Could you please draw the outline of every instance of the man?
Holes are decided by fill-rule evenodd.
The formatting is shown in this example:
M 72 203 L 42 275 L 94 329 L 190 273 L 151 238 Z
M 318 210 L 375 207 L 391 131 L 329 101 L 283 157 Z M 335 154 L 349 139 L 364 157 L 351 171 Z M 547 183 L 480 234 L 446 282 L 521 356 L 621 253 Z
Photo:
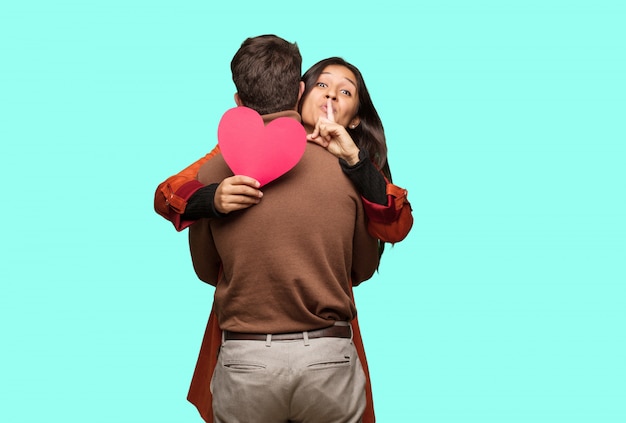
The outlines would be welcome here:
M 216 286 L 214 309 L 224 337 L 212 383 L 214 422 L 284 422 L 290 421 L 359 422 L 366 406 L 365 388 L 366 378 L 353 342 L 350 323 L 356 316 L 351 287 L 371 277 L 378 264 L 377 240 L 369 235 L 359 193 L 337 165 L 337 159 L 321 147 L 308 142 L 303 158 L 291 171 L 264 187 L 263 198 L 243 210 L 234 211 L 223 217 L 198 221 L 190 227 L 190 245 L 194 268 L 201 279 Z M 266 123 L 279 117 L 288 117 L 299 120 L 296 108 L 303 84 L 275 84 L 280 77 L 299 81 L 301 59 L 297 47 L 275 36 L 263 36 L 246 40 L 233 59 L 231 67 L 238 92 L 235 98 L 238 105 L 249 106 L 262 113 Z M 197 180 L 205 186 L 234 177 L 219 152 L 200 169 Z

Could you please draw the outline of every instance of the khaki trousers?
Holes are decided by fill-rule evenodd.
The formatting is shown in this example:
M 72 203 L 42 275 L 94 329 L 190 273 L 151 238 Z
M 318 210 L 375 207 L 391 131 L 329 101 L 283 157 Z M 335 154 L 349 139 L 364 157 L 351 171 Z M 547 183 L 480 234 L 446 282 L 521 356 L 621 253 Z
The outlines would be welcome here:
M 329 337 L 303 340 L 283 341 L 250 341 L 233 340 L 225 341 L 221 348 L 216 369 L 211 381 L 211 388 L 215 423 L 359 423 L 366 404 L 365 389 L 365 376 L 355 348 L 350 339 Z

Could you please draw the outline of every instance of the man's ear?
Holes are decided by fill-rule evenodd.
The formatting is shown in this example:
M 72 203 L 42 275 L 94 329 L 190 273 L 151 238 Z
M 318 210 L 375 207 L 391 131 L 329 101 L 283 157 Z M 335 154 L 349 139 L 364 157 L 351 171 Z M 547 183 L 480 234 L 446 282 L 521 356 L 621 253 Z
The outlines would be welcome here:
M 236 92 L 234 95 L 234 100 L 237 106 L 243 106 L 243 104 L 238 93 Z
M 299 87 L 298 102 L 298 104 L 303 94 L 305 89 L 305 85 L 303 81 L 300 81 Z

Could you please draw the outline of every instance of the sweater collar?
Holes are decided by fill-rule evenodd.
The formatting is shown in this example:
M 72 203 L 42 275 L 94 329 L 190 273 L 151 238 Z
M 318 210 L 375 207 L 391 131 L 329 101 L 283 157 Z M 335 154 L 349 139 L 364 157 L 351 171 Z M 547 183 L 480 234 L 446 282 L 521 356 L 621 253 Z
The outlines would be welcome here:
M 299 122 L 301 122 L 301 117 L 299 113 L 298 113 L 294 110 L 288 110 L 286 111 L 282 111 L 274 113 L 263 115 L 261 115 L 263 119 L 264 124 L 266 125 L 270 123 L 272 121 L 278 118 L 282 117 L 286 117 L 294 119 L 298 121 Z

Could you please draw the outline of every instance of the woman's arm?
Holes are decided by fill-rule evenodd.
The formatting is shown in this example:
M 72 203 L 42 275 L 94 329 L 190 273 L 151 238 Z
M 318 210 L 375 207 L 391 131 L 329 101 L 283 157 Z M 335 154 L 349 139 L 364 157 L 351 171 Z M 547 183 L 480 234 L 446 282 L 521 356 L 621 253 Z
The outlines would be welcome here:
M 331 112 L 332 108 L 328 107 L 329 113 L 327 118 L 320 117 L 312 133 L 307 135 L 308 140 L 324 147 L 332 154 L 339 158 L 343 170 L 352 181 L 361 195 L 365 211 L 368 217 L 368 229 L 371 235 L 384 242 L 395 243 L 401 241 L 408 235 L 413 223 L 412 210 L 407 198 L 407 191 L 391 183 L 368 157 L 367 151 L 359 148 L 345 128 L 335 122 Z
M 181 231 L 193 223 L 196 220 L 187 220 L 182 217 L 185 212 L 188 201 L 194 193 L 204 187 L 200 182 L 196 180 L 196 176 L 200 167 L 214 156 L 220 152 L 219 147 L 217 145 L 212 151 L 177 174 L 169 177 L 157 187 L 154 200 L 154 207 L 156 212 L 174 225 L 177 231 Z
M 259 183 L 255 179 L 241 175 L 236 175 L 206 186 L 197 181 L 197 174 L 202 165 L 220 152 L 219 147 L 216 146 L 211 152 L 176 175 L 172 176 L 159 185 L 155 193 L 154 205 L 156 212 L 174 224 L 176 230 L 180 231 L 202 218 L 209 218 L 222 217 L 233 211 L 245 209 L 259 202 L 263 194 L 259 189 Z
M 409 191 L 391 183 L 387 183 L 386 187 L 387 201 L 387 205 L 382 205 L 368 201 L 367 199 L 362 197 L 362 201 L 367 215 L 369 219 L 368 224 L 368 230 L 370 234 L 384 242 L 394 243 L 402 241 L 408 234 L 413 224 L 412 209 L 407 197 Z
M 407 198 L 407 190 L 390 183 L 378 169 L 369 158 L 366 150 L 360 150 L 359 155 L 359 161 L 351 167 L 345 160 L 339 159 L 343 171 L 351 180 L 361 195 L 362 201 L 368 220 L 368 230 L 372 236 L 384 242 L 395 243 L 401 241 L 408 235 L 413 223 L 412 210 Z
M 360 161 L 352 167 L 345 161 L 341 164 L 343 170 L 359 190 L 368 220 L 368 229 L 371 235 L 384 242 L 395 243 L 405 239 L 413 224 L 412 210 L 407 198 L 407 191 L 387 181 L 382 174 L 374 166 L 365 153 L 359 153 Z M 213 198 L 207 198 L 204 193 L 210 191 L 215 195 L 215 188 L 206 187 L 196 180 L 196 175 L 200 167 L 218 153 L 220 148 L 216 146 L 212 151 L 177 174 L 170 177 L 160 184 L 155 193 L 154 206 L 157 213 L 173 224 L 177 231 L 181 231 L 195 222 L 202 213 L 198 211 L 198 203 L 206 204 L 206 215 L 213 213 Z M 194 213 L 185 215 L 189 201 L 193 203 Z

